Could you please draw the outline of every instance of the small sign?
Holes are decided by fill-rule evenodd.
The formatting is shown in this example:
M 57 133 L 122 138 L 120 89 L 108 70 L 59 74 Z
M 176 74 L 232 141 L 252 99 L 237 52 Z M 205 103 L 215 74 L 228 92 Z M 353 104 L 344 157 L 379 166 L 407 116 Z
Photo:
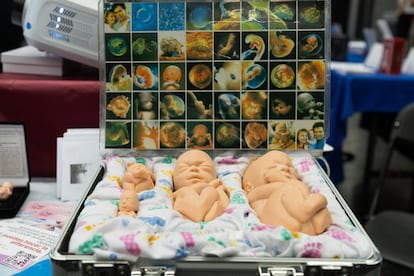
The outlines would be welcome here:
M 30 173 L 29 172 L 26 144 L 24 124 L 16 124 L 2 123 L 0 126 L 0 185 L 7 181 L 12 183 L 13 187 L 13 191 L 11 196 L 0 201 L 0 218 L 14 217 L 24 202 L 29 192 Z

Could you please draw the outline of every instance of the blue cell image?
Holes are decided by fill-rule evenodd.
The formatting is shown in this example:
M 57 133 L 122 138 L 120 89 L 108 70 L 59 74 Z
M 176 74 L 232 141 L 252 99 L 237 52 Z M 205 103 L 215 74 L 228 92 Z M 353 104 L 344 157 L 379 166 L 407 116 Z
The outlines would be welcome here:
M 157 9 L 157 3 L 133 3 L 132 6 L 131 18 L 132 20 L 132 31 L 153 31 L 157 30 L 157 16 L 158 18 Z
M 212 11 L 211 4 L 209 3 L 189 3 L 187 6 L 187 28 L 191 30 L 208 30 L 212 28 Z
M 183 2 L 161 2 L 159 8 L 159 29 L 165 31 L 169 31 L 184 30 L 185 26 L 185 20 L 184 22 L 185 17 L 184 4 Z

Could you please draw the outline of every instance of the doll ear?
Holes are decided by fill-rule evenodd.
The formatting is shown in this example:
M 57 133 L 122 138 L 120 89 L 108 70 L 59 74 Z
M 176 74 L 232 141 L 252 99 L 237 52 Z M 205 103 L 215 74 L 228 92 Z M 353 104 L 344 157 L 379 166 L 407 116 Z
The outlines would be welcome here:
M 244 184 L 244 189 L 248 194 L 253 188 L 253 186 L 250 181 L 246 181 Z

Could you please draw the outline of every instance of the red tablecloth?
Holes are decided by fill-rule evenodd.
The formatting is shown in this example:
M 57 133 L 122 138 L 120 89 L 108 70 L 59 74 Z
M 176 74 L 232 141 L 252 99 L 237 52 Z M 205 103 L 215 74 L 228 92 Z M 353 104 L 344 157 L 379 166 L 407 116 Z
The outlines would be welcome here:
M 64 133 L 68 128 L 99 127 L 99 85 L 98 76 L 95 71 L 86 70 L 85 72 L 81 71 L 80 74 L 61 77 L 56 77 L 16 74 L 0 73 L 0 121 L 24 122 L 26 128 L 29 163 L 32 177 L 56 177 L 56 139 Z

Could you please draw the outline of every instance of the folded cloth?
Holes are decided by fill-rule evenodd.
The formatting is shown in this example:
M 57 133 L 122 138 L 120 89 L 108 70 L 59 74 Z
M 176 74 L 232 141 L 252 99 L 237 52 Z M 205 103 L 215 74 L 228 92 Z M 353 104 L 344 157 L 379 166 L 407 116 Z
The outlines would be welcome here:
M 214 162 L 216 168 L 217 174 L 219 179 L 221 179 L 224 186 L 231 191 L 236 190 L 242 190 L 241 183 L 242 183 L 241 179 L 244 172 L 249 162 L 249 159 L 244 157 L 238 157 L 240 158 L 224 156 L 226 157 L 215 157 Z

